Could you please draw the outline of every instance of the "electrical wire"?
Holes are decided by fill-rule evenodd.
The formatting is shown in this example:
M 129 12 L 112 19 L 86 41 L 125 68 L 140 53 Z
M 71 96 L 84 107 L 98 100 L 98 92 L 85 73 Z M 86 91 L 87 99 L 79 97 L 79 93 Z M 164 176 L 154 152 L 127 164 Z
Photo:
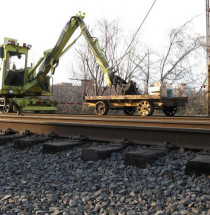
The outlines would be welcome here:
M 157 0 L 154 0 L 154 1 L 151 6 L 143 20 L 140 25 L 131 41 L 126 50 L 123 56 L 119 59 L 117 60 L 120 61 L 116 64 L 119 65 L 120 64 L 122 60 L 129 52 L 128 51 L 130 47 L 135 39 L 139 31 L 143 25 L 148 16 L 151 11 Z

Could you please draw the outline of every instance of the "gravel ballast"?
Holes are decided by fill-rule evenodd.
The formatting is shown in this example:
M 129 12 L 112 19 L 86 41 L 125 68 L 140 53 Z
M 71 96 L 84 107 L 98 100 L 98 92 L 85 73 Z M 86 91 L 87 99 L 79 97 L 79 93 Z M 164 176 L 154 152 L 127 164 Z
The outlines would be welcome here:
M 194 175 L 190 176 L 184 174 L 186 163 L 191 159 L 195 157 L 197 152 L 181 150 L 176 150 L 169 153 L 144 169 L 124 165 L 124 152 L 136 150 L 142 147 L 129 146 L 121 152 L 112 154 L 110 158 L 95 162 L 91 161 L 85 162 L 81 159 L 81 155 L 82 147 L 72 149 L 54 154 L 44 154 L 42 151 L 42 145 L 35 146 L 21 150 L 14 149 L 12 144 L 8 144 L 0 147 L 0 215 L 7 214 L 38 214 L 42 215 L 53 214 L 69 215 L 78 214 L 90 215 L 94 214 L 123 215 L 149 214 L 161 215 L 165 214 L 180 215 L 184 214 L 189 215 L 199 214 L 204 215 L 210 214 L 210 179 L 207 175 L 198 176 Z

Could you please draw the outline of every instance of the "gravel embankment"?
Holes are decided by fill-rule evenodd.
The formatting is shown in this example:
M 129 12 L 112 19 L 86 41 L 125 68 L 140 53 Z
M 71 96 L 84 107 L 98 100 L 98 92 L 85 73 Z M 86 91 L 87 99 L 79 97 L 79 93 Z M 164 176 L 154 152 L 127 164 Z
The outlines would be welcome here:
M 42 154 L 42 146 L 35 146 L 31 149 L 19 150 L 12 148 L 12 144 L 8 144 L 0 147 L 0 215 L 5 214 L 22 214 L 26 215 L 35 214 L 59 214 L 64 215 L 83 214 L 87 215 L 98 214 L 120 215 L 125 214 L 129 215 L 144 214 L 158 215 L 165 214 L 179 215 L 184 214 L 190 215 L 197 214 L 205 215 L 210 214 L 210 179 L 206 176 L 184 176 L 184 169 L 187 161 L 195 157 L 196 152 L 177 150 L 160 159 L 145 169 L 139 169 L 135 167 L 125 166 L 123 160 L 123 152 L 113 154 L 110 159 L 96 162 L 85 162 L 80 158 L 82 148 L 77 148 L 55 154 Z M 128 147 L 125 151 L 132 150 L 138 147 Z

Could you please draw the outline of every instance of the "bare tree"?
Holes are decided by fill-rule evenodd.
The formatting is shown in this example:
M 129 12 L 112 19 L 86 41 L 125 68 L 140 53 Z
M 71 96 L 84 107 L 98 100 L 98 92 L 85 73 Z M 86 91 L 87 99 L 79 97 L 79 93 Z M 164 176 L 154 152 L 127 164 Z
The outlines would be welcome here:
M 79 48 L 75 48 L 76 55 L 75 57 L 77 65 L 75 68 L 75 63 L 72 68 L 73 74 L 74 77 L 78 76 L 78 69 L 80 76 L 82 73 L 82 78 L 92 80 L 93 84 L 93 90 L 91 93 L 95 95 L 103 95 L 107 90 L 106 84 L 104 79 L 104 75 L 100 68 L 100 67 L 93 54 L 92 51 L 85 40 L 84 40 L 79 44 Z M 102 20 L 97 22 L 96 27 L 97 28 L 93 30 L 101 37 L 98 37 L 99 43 L 103 51 L 109 62 L 110 67 L 112 67 L 117 64 L 116 63 L 118 56 L 117 57 L 118 53 L 117 50 L 120 43 L 120 31 L 119 24 L 117 20 L 110 22 L 109 22 L 105 19 Z M 93 34 L 92 30 L 90 34 Z
M 138 69 L 137 71 L 136 69 L 135 79 L 141 87 L 140 87 L 144 93 L 144 94 L 148 94 L 149 88 L 150 85 L 154 78 L 154 71 L 156 67 L 155 66 L 156 62 L 154 60 L 155 53 L 152 49 L 151 47 L 145 46 L 141 46 L 143 47 L 141 50 L 141 55 L 139 54 L 137 55 L 135 60 L 132 60 L 132 62 Z
M 192 67 L 193 67 L 195 63 L 190 60 L 192 59 L 194 54 L 200 51 L 199 49 L 202 48 L 203 39 L 204 38 L 199 35 L 197 35 L 190 29 L 189 25 L 190 27 L 191 20 L 183 25 L 179 28 L 171 30 L 169 36 L 169 42 L 168 47 L 167 47 L 165 52 L 160 55 L 159 61 L 160 81 L 169 81 L 172 83 L 176 82 L 177 80 L 181 80 L 185 78 L 187 75 L 188 79 L 192 77 Z
M 129 80 L 137 78 L 135 77 L 139 70 L 139 66 L 137 65 L 139 64 L 141 60 L 139 56 L 138 55 L 139 50 L 138 49 L 139 45 L 139 41 L 137 40 L 135 40 L 126 53 L 126 54 L 121 57 L 120 60 L 117 61 L 117 65 L 119 70 L 118 73 L 120 76 L 126 80 Z M 138 64 L 137 64 L 133 63 L 136 62 L 139 61 Z

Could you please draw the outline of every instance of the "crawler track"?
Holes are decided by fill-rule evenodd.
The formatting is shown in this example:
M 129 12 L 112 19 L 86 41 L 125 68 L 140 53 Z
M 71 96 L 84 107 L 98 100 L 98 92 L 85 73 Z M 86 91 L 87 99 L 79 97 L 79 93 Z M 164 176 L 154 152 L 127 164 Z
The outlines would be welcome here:
M 210 119 L 203 117 L 175 117 L 171 118 L 167 117 L 155 117 L 141 118 L 137 116 L 128 117 L 126 116 L 106 116 L 101 117 L 93 115 L 60 115 L 56 114 L 52 115 L 46 114 L 41 115 L 39 114 L 31 115 L 33 114 L 25 114 L 22 116 L 17 116 L 14 114 L 6 114 L 0 116 L 0 129 L 5 129 L 9 128 L 20 131 L 29 130 L 38 133 L 47 133 L 54 132 L 57 134 L 64 136 L 73 136 L 82 134 L 92 139 L 104 141 L 104 140 L 109 141 L 118 141 L 124 138 L 133 143 L 151 145 L 162 144 L 167 141 L 169 143 L 174 144 L 179 147 L 191 148 L 196 149 L 201 149 L 210 147 L 209 139 L 210 135 Z

